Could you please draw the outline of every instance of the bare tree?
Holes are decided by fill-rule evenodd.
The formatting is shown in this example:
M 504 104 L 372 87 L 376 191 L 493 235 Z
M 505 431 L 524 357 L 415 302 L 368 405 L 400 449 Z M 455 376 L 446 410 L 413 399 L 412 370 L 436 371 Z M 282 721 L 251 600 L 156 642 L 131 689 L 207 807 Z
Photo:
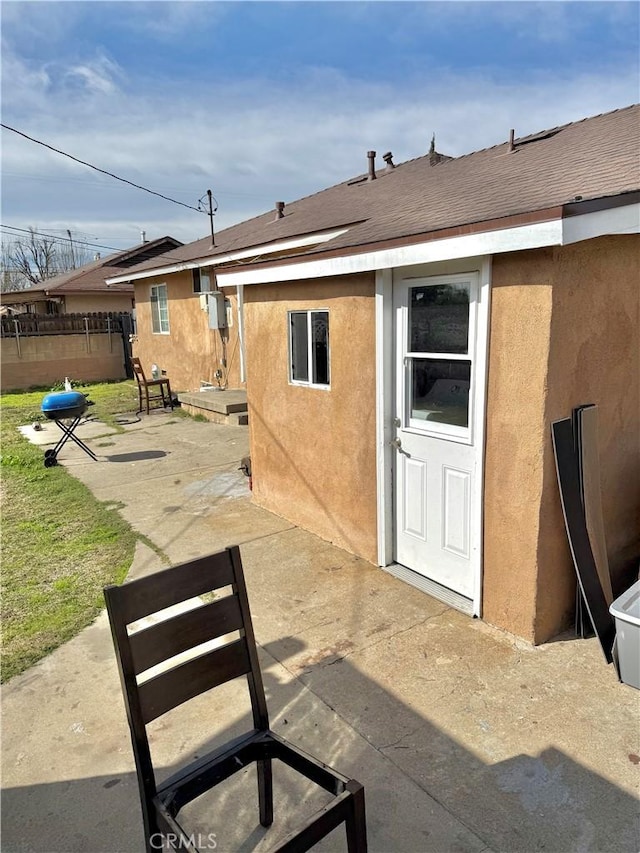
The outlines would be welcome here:
M 0 272 L 2 291 L 24 289 L 41 283 L 55 276 L 83 265 L 91 260 L 91 255 L 86 247 L 74 241 L 70 230 L 67 230 L 68 238 L 57 238 L 40 234 L 35 228 L 29 227 L 27 235 L 8 242 L 3 241 Z
M 37 235 L 34 228 L 29 228 L 29 235 L 23 239 L 15 241 L 10 256 L 17 271 L 34 286 L 57 274 L 56 263 L 56 251 L 54 239 Z
M 13 261 L 10 256 L 10 245 L 3 242 L 1 251 L 0 262 L 0 292 L 7 292 L 25 289 L 24 288 L 29 285 L 25 282 L 24 276 L 15 268 Z

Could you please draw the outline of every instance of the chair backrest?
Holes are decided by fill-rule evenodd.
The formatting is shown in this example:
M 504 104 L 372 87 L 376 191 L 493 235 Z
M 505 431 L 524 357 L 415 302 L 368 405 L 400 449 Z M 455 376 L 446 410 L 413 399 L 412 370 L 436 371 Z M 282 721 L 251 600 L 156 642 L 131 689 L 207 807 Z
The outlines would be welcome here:
M 140 359 L 136 357 L 131 357 L 131 363 L 134 373 L 136 379 L 140 384 L 145 385 L 147 381 L 145 375 Z
M 206 691 L 241 676 L 247 677 L 255 730 L 268 730 L 269 723 L 239 548 L 235 546 L 218 553 L 189 561 L 119 586 L 107 586 L 104 591 L 138 770 L 148 783 L 155 784 L 146 731 L 147 724 L 168 711 Z M 187 601 L 195 606 L 130 632 L 128 625 Z M 216 642 L 215 646 L 182 663 L 170 659 L 234 632 L 239 632 L 239 638 L 226 642 Z M 231 593 L 207 603 L 189 600 L 231 586 Z M 163 664 L 159 674 L 145 677 L 144 672 Z

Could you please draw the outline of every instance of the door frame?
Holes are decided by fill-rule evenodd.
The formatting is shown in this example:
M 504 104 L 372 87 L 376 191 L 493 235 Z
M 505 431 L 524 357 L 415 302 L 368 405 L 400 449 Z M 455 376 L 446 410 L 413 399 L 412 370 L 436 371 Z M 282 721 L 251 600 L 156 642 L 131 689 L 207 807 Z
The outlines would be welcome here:
M 491 255 L 453 261 L 413 266 L 389 268 L 376 271 L 375 290 L 376 362 L 376 431 L 378 564 L 382 567 L 394 567 L 393 550 L 394 534 L 393 467 L 393 450 L 391 444 L 394 432 L 393 425 L 396 375 L 395 364 L 396 343 L 393 310 L 393 277 L 427 277 L 475 271 L 479 273 L 476 338 L 475 371 L 476 386 L 473 413 L 473 432 L 478 455 L 476 486 L 478 498 L 475 502 L 475 510 L 471 521 L 474 582 L 472 612 L 474 616 L 482 616 L 482 604 L 483 504 L 487 390 L 491 285 Z M 417 574 L 405 569 L 401 576 Z

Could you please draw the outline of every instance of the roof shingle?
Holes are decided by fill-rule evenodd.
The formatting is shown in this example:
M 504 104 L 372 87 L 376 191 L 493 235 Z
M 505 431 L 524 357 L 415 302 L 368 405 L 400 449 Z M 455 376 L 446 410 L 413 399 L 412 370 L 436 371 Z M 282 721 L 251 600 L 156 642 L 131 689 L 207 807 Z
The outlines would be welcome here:
M 569 204 L 580 198 L 585 200 L 625 194 L 640 189 L 640 105 L 635 105 L 517 139 L 512 152 L 508 142 L 432 165 L 428 155 L 396 165 L 392 170 L 379 169 L 377 181 L 369 181 L 362 175 L 286 205 L 283 218 L 276 219 L 273 210 L 217 233 L 213 249 L 209 236 L 171 252 L 175 258 L 186 262 L 219 256 L 235 251 L 347 225 L 349 230 L 326 243 L 306 249 L 303 256 L 329 250 L 355 251 L 367 245 L 459 227 Z M 166 266 L 150 262 L 131 268 L 132 273 Z

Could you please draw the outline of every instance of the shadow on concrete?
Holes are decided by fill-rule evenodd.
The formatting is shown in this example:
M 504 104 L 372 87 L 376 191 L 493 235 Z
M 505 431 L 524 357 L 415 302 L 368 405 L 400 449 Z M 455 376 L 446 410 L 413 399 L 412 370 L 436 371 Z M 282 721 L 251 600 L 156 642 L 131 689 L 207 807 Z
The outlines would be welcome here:
M 105 457 L 107 461 L 119 463 L 146 460 L 165 457 L 169 454 L 165 451 L 157 450 L 150 450 L 148 451 L 140 451 L 113 455 Z
M 344 660 L 320 660 L 299 679 L 283 680 L 281 667 L 272 655 L 284 646 L 299 651 L 305 647 L 297 638 L 287 637 L 262 649 L 260 655 L 272 726 L 291 741 L 365 784 L 370 850 L 385 853 L 529 851 L 632 853 L 638 849 L 638 805 L 635 798 L 555 748 L 537 755 L 519 755 L 489 765 Z M 136 774 L 128 772 L 3 789 L 2 849 L 7 853 L 26 851 L 42 853 L 94 853 L 144 851 Z M 244 769 L 182 812 L 182 825 L 200 841 L 200 849 L 243 853 L 267 849 L 326 801 L 324 792 L 315 792 L 287 768 L 277 764 L 274 771 L 276 821 L 269 831 L 258 824 L 257 790 L 254 769 Z M 251 727 L 247 702 L 217 736 L 188 744 L 188 761 Z M 154 753 L 160 741 L 173 737 L 179 750 L 188 740 L 183 707 L 152 723 L 151 742 Z M 339 828 L 317 847 L 317 851 L 346 850 L 344 828 Z M 198 712 L 199 728 L 210 712 L 213 730 L 220 710 L 212 691 L 195 701 L 212 702 L 208 712 Z M 159 779 L 179 768 L 180 761 L 163 762 Z M 64 757 L 50 753 L 42 761 L 60 760 L 60 776 L 64 776 Z M 236 698 L 245 692 L 241 681 L 232 683 Z M 128 737 L 122 742 L 122 754 L 131 755 Z

